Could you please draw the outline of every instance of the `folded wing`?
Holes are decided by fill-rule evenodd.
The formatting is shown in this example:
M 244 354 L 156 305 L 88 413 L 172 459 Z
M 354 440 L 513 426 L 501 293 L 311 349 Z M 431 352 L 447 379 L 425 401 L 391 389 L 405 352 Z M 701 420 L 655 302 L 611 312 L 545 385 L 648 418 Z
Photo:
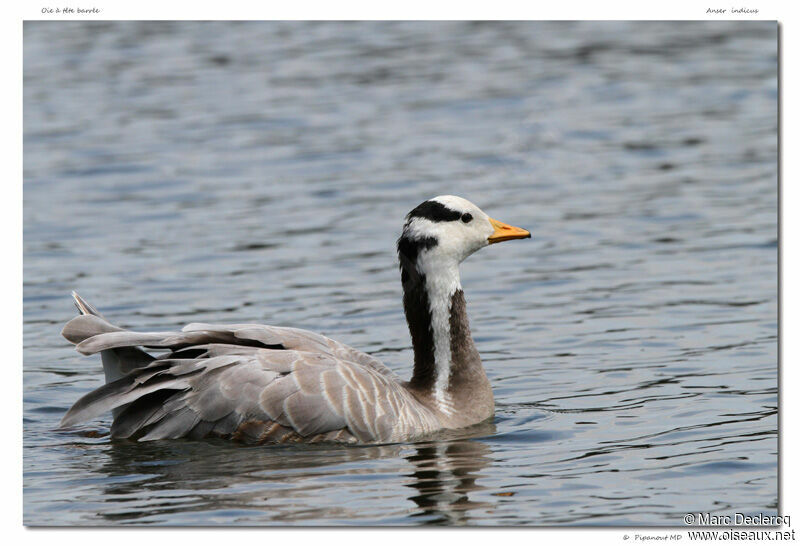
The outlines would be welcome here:
M 190 324 L 180 332 L 139 333 L 122 330 L 109 324 L 98 315 L 82 315 L 66 324 L 63 334 L 82 354 L 111 351 L 118 355 L 134 354 L 136 361 L 126 364 L 126 374 L 79 399 L 62 420 L 62 426 L 73 425 L 117 408 L 111 431 L 114 437 L 150 440 L 171 438 L 218 436 L 250 442 L 325 441 L 371 443 L 387 442 L 406 435 L 411 426 L 419 433 L 437 428 L 436 418 L 415 402 L 393 373 L 375 358 L 323 336 L 303 330 L 247 324 L 230 325 Z M 162 356 L 143 358 L 138 346 L 166 350 Z

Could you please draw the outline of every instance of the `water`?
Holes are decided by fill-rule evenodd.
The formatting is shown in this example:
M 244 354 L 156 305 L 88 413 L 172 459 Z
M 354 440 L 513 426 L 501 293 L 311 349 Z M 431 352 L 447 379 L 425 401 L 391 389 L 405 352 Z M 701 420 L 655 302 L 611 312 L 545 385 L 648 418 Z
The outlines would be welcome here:
M 681 525 L 684 512 L 777 514 L 777 25 L 769 22 L 720 23 L 124 23 L 27 22 L 24 29 L 24 519 L 30 525 L 179 524 L 320 525 Z M 191 321 L 268 323 L 312 329 L 374 354 L 403 375 L 410 376 L 411 347 L 402 312 L 394 246 L 405 213 L 421 201 L 446 192 L 465 196 L 502 221 L 531 229 L 535 238 L 486 248 L 463 264 L 462 274 L 474 335 L 494 387 L 497 405 L 495 424 L 458 436 L 413 445 L 249 447 L 223 442 L 168 441 L 145 444 L 109 441 L 107 417 L 70 431 L 55 430 L 62 415 L 77 398 L 103 382 L 98 359 L 80 357 L 58 333 L 75 312 L 68 294 L 74 288 L 120 326 L 144 330 L 173 329 Z

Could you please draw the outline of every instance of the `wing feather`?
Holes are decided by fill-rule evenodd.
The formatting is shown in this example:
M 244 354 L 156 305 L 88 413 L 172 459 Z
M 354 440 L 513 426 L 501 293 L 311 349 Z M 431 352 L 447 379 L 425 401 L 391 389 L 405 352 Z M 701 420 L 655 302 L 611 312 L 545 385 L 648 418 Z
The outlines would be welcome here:
M 200 416 L 195 412 L 189 408 L 184 406 L 162 419 L 139 440 L 143 441 L 147 441 L 163 439 L 176 439 L 186 436 L 200 421 Z
M 347 424 L 344 418 L 332 410 L 323 396 L 319 394 L 311 394 L 299 391 L 287 397 L 284 403 L 284 414 L 294 430 L 303 436 L 308 436 L 343 429 Z
M 274 441 L 300 441 L 383 442 L 396 440 L 411 419 L 424 428 L 433 423 L 431 416 L 418 411 L 418 404 L 399 382 L 395 374 L 375 358 L 319 334 L 299 329 L 246 324 L 222 325 L 195 323 L 187 325 L 181 332 L 132 332 L 119 329 L 97 315 L 81 315 L 64 326 L 64 335 L 85 355 L 114 349 L 114 354 L 136 359 L 127 375 L 84 396 L 65 415 L 61 426 L 73 425 L 119 407 L 111 432 L 114 437 L 148 440 L 185 437 L 198 438 L 213 435 L 253 442 Z M 139 346 L 168 349 L 167 354 L 155 359 L 140 350 Z

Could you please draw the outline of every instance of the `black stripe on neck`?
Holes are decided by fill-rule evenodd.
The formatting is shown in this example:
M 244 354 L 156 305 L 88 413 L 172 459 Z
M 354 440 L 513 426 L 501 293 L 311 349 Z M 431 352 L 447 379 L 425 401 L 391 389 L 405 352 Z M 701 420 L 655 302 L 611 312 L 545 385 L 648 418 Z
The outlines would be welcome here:
M 399 266 L 401 271 L 401 279 L 405 290 L 406 283 L 410 281 L 414 282 L 415 284 L 420 282 L 416 264 L 420 251 L 432 248 L 438 244 L 438 240 L 434 237 L 426 237 L 419 239 L 411 239 L 404 235 L 398 239 L 397 246 L 399 262 Z
M 455 211 L 447 207 L 438 201 L 429 200 L 420 204 L 407 215 L 407 219 L 418 218 L 424 218 L 434 222 L 439 222 L 459 220 L 461 217 L 461 212 Z
M 408 238 L 405 234 L 398 239 L 397 245 L 403 292 L 403 303 L 405 314 L 411 337 L 414 353 L 414 370 L 410 385 L 415 388 L 422 390 L 427 390 L 432 388 L 435 382 L 435 369 L 434 346 L 430 305 L 425 283 L 425 275 L 420 273 L 416 266 L 419 253 L 423 250 L 432 248 L 438 244 L 438 240 L 434 237 L 426 237 L 419 239 Z
M 433 388 L 436 379 L 435 372 L 434 342 L 430 304 L 425 284 L 425 276 L 420 274 L 410 275 L 401 267 L 403 274 L 403 306 L 412 341 L 414 356 L 414 364 L 413 375 L 409 385 L 420 390 L 429 390 Z
M 438 244 L 438 240 L 434 237 L 425 237 L 418 239 L 411 239 L 404 234 L 397 240 L 397 249 L 402 268 L 405 262 L 415 263 L 420 251 L 430 249 Z

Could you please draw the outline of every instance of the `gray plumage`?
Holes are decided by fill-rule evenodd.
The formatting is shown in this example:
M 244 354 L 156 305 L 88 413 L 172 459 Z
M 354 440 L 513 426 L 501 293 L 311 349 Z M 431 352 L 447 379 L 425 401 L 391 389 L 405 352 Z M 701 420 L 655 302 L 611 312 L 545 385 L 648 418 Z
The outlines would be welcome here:
M 111 432 L 115 438 L 137 438 L 142 441 L 171 438 L 217 436 L 251 442 L 280 441 L 382 443 L 403 440 L 442 428 L 435 414 L 421 405 L 393 372 L 373 357 L 323 336 L 305 330 L 246 324 L 229 325 L 189 324 L 181 332 L 139 333 L 119 329 L 96 315 L 81 315 L 68 322 L 62 333 L 83 354 L 101 353 L 104 360 L 113 360 L 126 353 L 134 357 L 135 365 L 127 372 L 77 401 L 64 417 L 60 426 L 72 426 L 118 408 Z M 156 358 L 135 346 L 168 350 L 164 355 Z

